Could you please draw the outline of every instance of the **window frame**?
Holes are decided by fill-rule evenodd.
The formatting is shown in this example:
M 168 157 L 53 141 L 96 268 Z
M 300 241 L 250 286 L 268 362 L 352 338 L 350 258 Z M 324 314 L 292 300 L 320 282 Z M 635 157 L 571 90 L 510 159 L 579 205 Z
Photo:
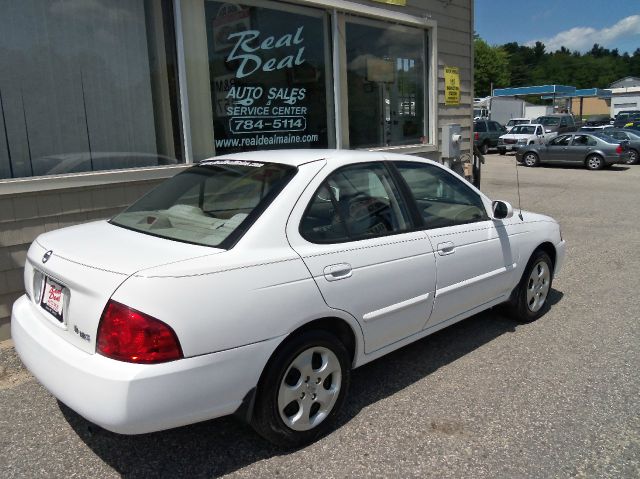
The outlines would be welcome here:
M 313 192 L 299 219 L 297 231 L 301 238 L 312 244 L 325 245 L 352 243 L 363 241 L 373 240 L 421 231 L 428 231 L 446 228 L 452 228 L 489 221 L 491 221 L 491 215 L 484 197 L 446 168 L 441 165 L 408 159 L 394 160 L 385 159 L 380 161 L 358 162 L 338 167 L 327 174 Z M 340 215 L 346 233 L 346 239 L 321 241 L 311 240 L 303 232 L 302 227 L 303 221 L 309 210 L 318 192 L 326 183 L 327 179 L 342 169 L 358 165 L 367 165 L 369 164 L 380 164 L 384 166 L 401 199 L 406 205 L 409 215 L 408 219 L 411 224 L 410 228 L 381 235 L 365 238 L 352 238 L 346 222 L 340 211 L 336 212 Z M 442 169 L 445 174 L 451 175 L 453 181 L 457 181 L 467 192 L 476 197 L 484 212 L 484 217 L 480 220 L 452 225 L 436 227 L 430 227 L 426 225 L 420 211 L 416 200 L 408 184 L 397 167 L 395 163 L 410 163 L 427 167 Z M 328 187 L 331 194 L 331 201 L 335 204 L 335 199 L 332 189 Z
M 434 152 L 438 151 L 439 104 L 438 24 L 434 19 L 391 9 L 344 0 L 302 0 L 295 4 L 280 1 L 258 0 L 247 0 L 239 2 L 291 11 L 316 9 L 323 11 L 328 17 L 325 41 L 327 54 L 331 58 L 326 62 L 327 76 L 327 127 L 329 131 L 329 146 L 335 145 L 336 149 L 350 149 L 349 136 L 346 70 L 345 20 L 349 16 L 373 20 L 388 25 L 398 24 L 423 29 L 425 36 L 423 55 L 424 121 L 423 132 L 427 142 L 410 145 L 386 146 L 375 148 L 362 148 L 369 151 L 390 151 L 408 154 Z M 172 38 L 175 57 L 178 109 L 177 115 L 180 123 L 181 151 L 184 162 L 177 165 L 128 168 L 0 180 L 2 187 L 0 195 L 47 191 L 71 188 L 81 188 L 101 185 L 167 179 L 199 162 L 193 160 L 193 147 L 189 106 L 189 93 L 187 87 L 187 71 L 184 32 L 183 0 L 172 0 L 173 7 Z M 212 157 L 216 154 L 214 147 Z
M 167 29 L 165 37 L 165 53 L 171 61 L 170 68 L 175 76 L 174 81 L 176 89 L 175 96 L 176 110 L 171 112 L 176 116 L 171 118 L 176 158 L 179 162 L 172 165 L 139 166 L 67 173 L 63 173 L 7 178 L 0 178 L 0 198 L 6 195 L 52 191 L 71 188 L 82 188 L 112 184 L 127 183 L 155 180 L 162 180 L 172 177 L 188 168 L 194 164 L 190 159 L 187 138 L 184 133 L 189 125 L 184 123 L 183 100 L 181 84 L 181 72 L 184 66 L 184 53 L 182 49 L 182 31 L 179 25 L 179 5 L 182 0 L 169 0 L 170 5 L 163 14 L 163 26 Z M 157 106 L 153 103 L 154 112 Z

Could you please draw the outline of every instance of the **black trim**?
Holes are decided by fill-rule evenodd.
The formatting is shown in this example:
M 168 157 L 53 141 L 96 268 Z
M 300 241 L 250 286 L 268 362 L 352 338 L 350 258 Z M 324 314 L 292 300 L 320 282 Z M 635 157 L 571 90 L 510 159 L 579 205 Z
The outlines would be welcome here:
M 269 192 L 233 232 L 228 235 L 217 247 L 225 249 L 232 249 L 269 206 L 291 180 L 299 170 L 295 167 L 291 167 L 287 174 L 280 179 L 277 185 L 272 187 Z
M 413 220 L 414 228 L 419 230 L 425 227 L 424 220 L 420 212 L 416 201 L 406 181 L 402 176 L 396 166 L 391 161 L 385 160 L 385 164 L 391 175 L 401 195 L 404 197 L 405 203 L 408 207 Z

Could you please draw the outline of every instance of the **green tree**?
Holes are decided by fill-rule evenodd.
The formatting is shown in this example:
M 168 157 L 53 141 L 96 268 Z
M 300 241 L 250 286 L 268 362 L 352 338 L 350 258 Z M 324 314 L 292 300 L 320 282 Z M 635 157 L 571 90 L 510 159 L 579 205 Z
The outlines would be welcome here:
M 474 41 L 475 60 L 474 87 L 476 96 L 486 96 L 491 94 L 491 83 L 496 88 L 509 86 L 510 80 L 509 58 L 507 53 L 503 48 L 490 46 L 483 40 L 478 37 Z

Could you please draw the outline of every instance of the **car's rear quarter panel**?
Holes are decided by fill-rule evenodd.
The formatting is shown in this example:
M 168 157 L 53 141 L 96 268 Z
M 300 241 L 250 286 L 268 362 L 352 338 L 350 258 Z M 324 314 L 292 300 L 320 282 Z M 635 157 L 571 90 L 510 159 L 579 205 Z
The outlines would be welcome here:
M 185 356 L 194 356 L 234 348 L 287 334 L 306 322 L 331 315 L 306 267 L 300 258 L 291 250 L 290 254 L 273 256 L 273 252 L 253 250 L 250 255 L 245 251 L 241 260 L 233 251 L 217 255 L 209 268 L 202 264 L 197 268 L 208 272 L 178 277 L 171 276 L 137 275 L 127 280 L 114 294 L 113 299 L 158 318 L 171 326 L 175 331 L 181 343 Z

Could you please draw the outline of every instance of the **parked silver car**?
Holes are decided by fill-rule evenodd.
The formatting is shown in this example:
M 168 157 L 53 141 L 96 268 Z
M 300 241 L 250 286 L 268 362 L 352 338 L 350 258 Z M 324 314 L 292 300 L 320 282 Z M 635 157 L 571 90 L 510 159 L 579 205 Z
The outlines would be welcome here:
M 629 142 L 617 140 L 611 137 L 601 134 L 581 133 L 559 135 L 542 145 L 528 145 L 516 151 L 516 160 L 530 167 L 537 166 L 541 163 L 572 164 L 581 164 L 591 170 L 597 170 L 618 163 L 626 163 L 629 156 Z
M 610 128 L 601 133 L 613 138 L 618 141 L 622 141 L 629 140 L 629 156 L 627 160 L 627 164 L 638 164 L 640 157 L 640 131 L 624 129 Z

